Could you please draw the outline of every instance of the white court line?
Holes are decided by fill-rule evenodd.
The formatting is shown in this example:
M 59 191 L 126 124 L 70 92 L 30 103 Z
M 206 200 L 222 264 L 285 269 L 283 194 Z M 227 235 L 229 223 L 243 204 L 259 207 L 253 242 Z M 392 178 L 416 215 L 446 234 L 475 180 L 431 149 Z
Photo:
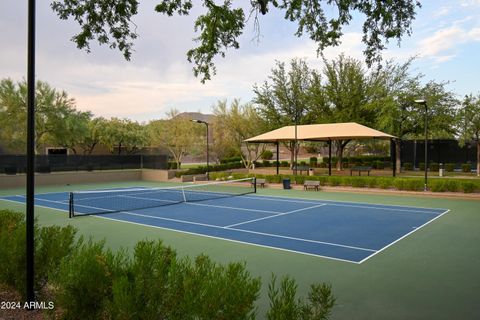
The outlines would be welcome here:
M 318 207 L 324 206 L 327 204 L 320 204 L 320 205 L 304 208 L 299 209 L 283 213 L 280 213 L 273 215 L 250 220 L 238 223 L 225 226 L 225 228 L 229 228 L 238 226 L 250 223 L 259 221 L 273 218 L 286 215 L 297 212 L 315 208 Z
M 376 252 L 360 261 L 359 263 L 362 263 L 367 260 L 379 253 L 383 251 L 392 246 L 398 242 L 403 239 L 432 222 L 439 218 L 450 211 L 448 208 L 447 210 L 434 218 L 426 222 L 420 226 L 414 229 L 401 237 L 390 243 L 384 247 L 376 251 Z
M 274 196 L 258 196 L 254 197 L 250 196 L 241 196 L 239 197 L 250 199 L 264 200 L 266 201 L 285 202 L 302 203 L 315 204 L 319 202 L 327 202 L 328 205 L 336 206 L 353 207 L 359 208 L 372 209 L 392 211 L 399 211 L 417 213 L 427 213 L 436 215 L 441 214 L 436 212 L 420 210 L 410 210 L 406 208 L 419 209 L 446 210 L 448 209 L 435 208 L 431 208 L 413 207 L 397 205 L 386 205 L 372 206 L 372 204 L 364 203 L 366 204 L 361 203 L 344 201 L 339 201 L 328 200 L 318 199 L 320 200 L 304 199 L 313 201 L 304 201 L 288 200 L 280 198 L 267 198 L 270 197 L 276 197 Z M 358 205 L 352 205 L 356 203 Z M 346 204 L 341 204 L 343 202 Z

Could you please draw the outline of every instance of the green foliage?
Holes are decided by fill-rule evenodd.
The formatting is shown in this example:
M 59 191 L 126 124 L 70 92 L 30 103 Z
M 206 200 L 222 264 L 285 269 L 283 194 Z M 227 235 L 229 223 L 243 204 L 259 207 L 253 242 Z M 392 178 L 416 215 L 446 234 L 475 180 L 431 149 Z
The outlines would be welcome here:
M 438 172 L 440 167 L 438 163 L 433 162 L 429 164 L 429 169 L 430 171 L 434 171 Z
M 316 157 L 310 157 L 309 161 L 309 165 L 312 167 L 316 167 L 318 162 L 318 158 Z
M 446 172 L 453 172 L 455 168 L 455 164 L 453 163 L 446 163 L 444 167 Z
M 241 162 L 242 160 L 242 158 L 237 156 L 233 156 L 235 157 L 230 157 L 222 159 L 220 161 L 221 164 L 230 163 L 234 163 Z
M 262 152 L 261 157 L 264 160 L 271 160 L 273 157 L 273 152 L 267 149 Z
M 0 210 L 0 257 L 0 283 L 4 283 L 13 287 L 25 297 L 26 278 L 25 271 L 25 259 L 26 231 L 24 216 L 22 213 L 6 210 Z M 76 230 L 71 226 L 63 227 L 53 226 L 40 228 L 35 221 L 34 230 L 36 235 L 35 248 L 35 266 L 36 270 L 35 274 L 34 285 L 35 290 L 41 292 L 51 277 L 57 273 L 61 261 L 70 254 L 73 249 Z
M 425 163 L 424 162 L 420 162 L 419 165 L 419 169 L 420 171 L 424 171 L 425 169 Z
M 281 167 L 289 167 L 289 162 L 287 161 L 281 161 L 280 164 Z
M 403 163 L 404 170 L 408 171 L 412 171 L 413 169 L 413 164 L 409 162 L 405 162 L 407 163 Z
M 462 189 L 464 193 L 471 193 L 477 191 L 475 190 L 480 190 L 480 186 L 479 185 L 469 181 L 462 181 L 461 184 L 461 189 Z
M 471 172 L 471 165 L 470 163 L 466 163 L 461 165 L 462 171 L 462 172 L 466 172 L 467 173 Z
M 267 319 L 272 320 L 319 320 L 328 319 L 332 309 L 335 304 L 336 299 L 333 295 L 330 285 L 324 284 L 317 284 L 311 285 L 307 301 L 297 298 L 297 285 L 295 281 L 287 276 L 281 279 L 279 287 L 277 287 L 277 279 L 273 274 L 268 289 L 268 293 L 270 300 L 270 308 L 267 314 Z

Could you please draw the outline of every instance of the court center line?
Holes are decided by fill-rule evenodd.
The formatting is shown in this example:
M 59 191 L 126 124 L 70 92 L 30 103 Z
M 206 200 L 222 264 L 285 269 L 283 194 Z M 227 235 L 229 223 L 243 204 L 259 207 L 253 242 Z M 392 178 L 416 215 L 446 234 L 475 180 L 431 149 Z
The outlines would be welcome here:
M 247 224 L 263 220 L 269 219 L 286 215 L 293 213 L 310 209 L 326 205 L 324 204 L 320 204 L 320 205 L 303 208 L 291 211 L 288 212 L 275 214 L 270 216 L 264 217 L 259 218 L 245 221 L 238 223 L 233 224 L 226 226 L 225 227 L 225 228 L 229 228 Z

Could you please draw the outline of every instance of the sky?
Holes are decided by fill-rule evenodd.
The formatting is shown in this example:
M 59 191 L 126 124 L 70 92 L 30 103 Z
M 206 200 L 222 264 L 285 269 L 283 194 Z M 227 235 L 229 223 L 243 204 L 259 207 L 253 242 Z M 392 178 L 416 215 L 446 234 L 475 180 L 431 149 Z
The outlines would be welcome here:
M 166 113 L 173 108 L 181 112 L 195 112 L 210 113 L 214 105 L 220 100 L 240 99 L 245 104 L 254 97 L 253 86 L 267 81 L 276 60 L 288 63 L 292 58 L 303 58 L 313 68 L 322 69 L 322 59 L 316 55 L 316 46 L 308 37 L 298 38 L 294 36 L 296 25 L 283 19 L 282 12 L 271 10 L 266 16 L 260 16 L 260 37 L 256 39 L 252 21 L 248 24 L 239 40 L 241 49 L 226 51 L 226 58 L 216 58 L 217 74 L 204 85 L 193 75 L 192 66 L 187 60 L 186 52 L 195 46 L 193 24 L 196 17 L 201 11 L 200 0 L 194 1 L 196 7 L 189 17 L 167 17 L 154 12 L 154 6 L 160 1 L 140 1 L 139 14 L 133 18 L 139 35 L 135 42 L 131 61 L 126 61 L 118 50 L 113 50 L 105 46 L 91 45 L 91 54 L 79 49 L 70 39 L 79 29 L 75 22 L 61 20 L 51 11 L 48 0 L 39 0 L 37 4 L 36 79 L 45 81 L 58 90 L 65 90 L 76 102 L 77 109 L 92 112 L 95 116 L 127 118 L 142 122 L 166 117 Z M 449 82 L 448 88 L 457 94 L 459 98 L 471 93 L 480 94 L 480 0 L 439 0 L 435 1 L 423 1 L 413 24 L 412 36 L 403 38 L 399 48 L 394 40 L 383 53 L 383 58 L 403 62 L 413 56 L 417 57 L 412 66 L 412 73 L 423 73 L 425 82 L 432 80 Z M 0 79 L 10 78 L 18 82 L 26 78 L 27 1 L 0 0 Z M 327 59 L 335 59 L 340 53 L 364 61 L 361 24 L 363 20 L 355 20 L 345 30 L 341 46 L 327 49 L 324 53 Z

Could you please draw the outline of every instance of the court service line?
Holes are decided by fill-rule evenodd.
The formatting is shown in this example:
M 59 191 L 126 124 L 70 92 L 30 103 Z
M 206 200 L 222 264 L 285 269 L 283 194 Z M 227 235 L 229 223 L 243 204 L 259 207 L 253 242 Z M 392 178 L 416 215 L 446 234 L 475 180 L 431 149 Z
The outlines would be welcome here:
M 225 226 L 225 228 L 229 228 L 247 224 L 263 220 L 269 219 L 286 215 L 306 210 L 311 209 L 318 207 L 324 206 L 327 204 L 322 204 L 318 205 L 299 209 L 283 213 L 280 213 L 273 215 L 250 220 L 238 223 Z

